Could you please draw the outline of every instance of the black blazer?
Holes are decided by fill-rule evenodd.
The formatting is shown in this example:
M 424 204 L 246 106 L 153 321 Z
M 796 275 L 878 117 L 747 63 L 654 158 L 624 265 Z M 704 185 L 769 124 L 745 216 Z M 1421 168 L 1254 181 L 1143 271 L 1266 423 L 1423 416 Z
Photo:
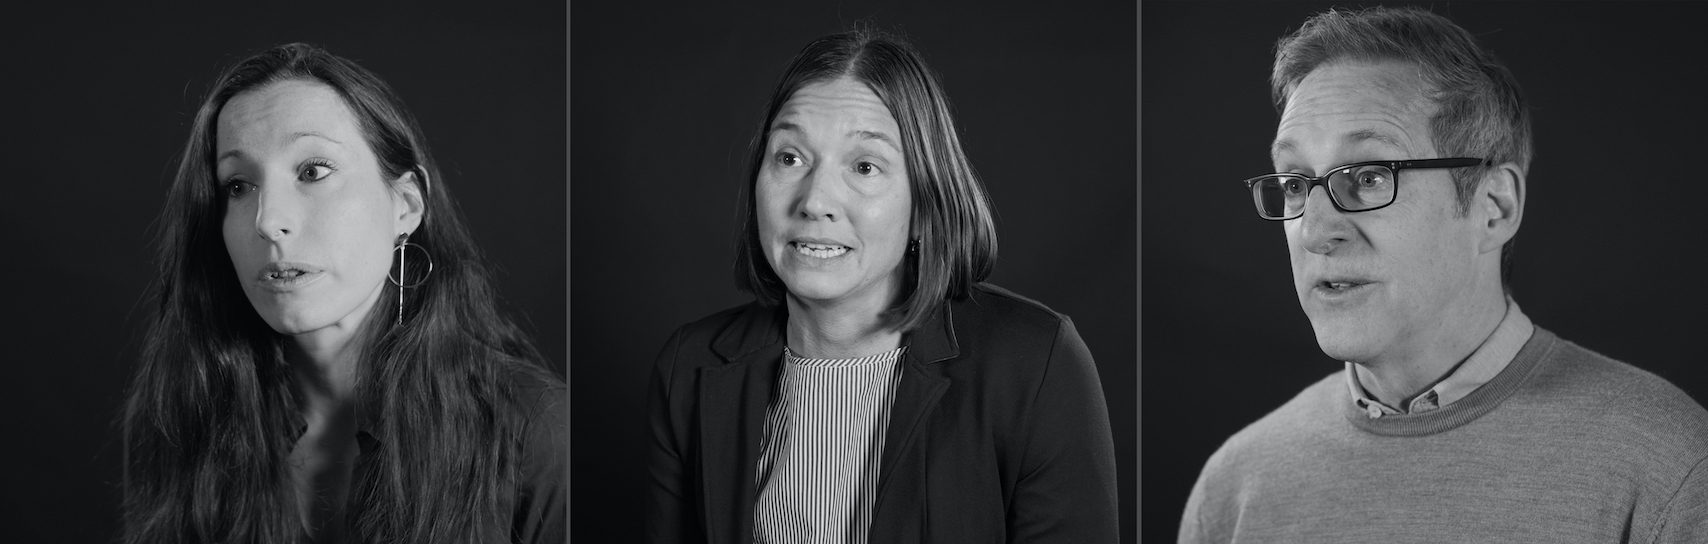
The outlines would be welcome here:
M 872 543 L 1019 542 L 1115 543 L 1118 538 L 1116 472 L 1107 409 L 1091 355 L 1068 318 L 1001 288 L 979 283 L 968 299 L 949 302 L 919 329 L 903 335 L 902 372 L 884 442 L 870 537 Z M 657 359 L 649 390 L 649 444 L 646 530 L 649 542 L 751 544 L 763 417 L 776 391 L 785 337 L 786 307 L 765 307 L 749 303 L 679 328 Z

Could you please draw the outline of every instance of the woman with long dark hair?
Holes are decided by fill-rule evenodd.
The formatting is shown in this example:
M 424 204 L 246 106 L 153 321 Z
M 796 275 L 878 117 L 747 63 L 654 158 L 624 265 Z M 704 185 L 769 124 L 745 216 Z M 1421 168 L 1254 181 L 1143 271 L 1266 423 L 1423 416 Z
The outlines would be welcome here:
M 522 332 L 496 310 L 487 272 L 415 121 L 385 82 L 356 64 L 306 44 L 288 44 L 250 57 L 221 74 L 197 112 L 161 221 L 157 308 L 124 412 L 124 542 L 555 542 L 564 539 L 564 387 Z
M 650 390 L 648 537 L 651 542 L 874 542 L 1114 542 L 1117 538 L 1115 462 L 1107 411 L 1091 354 L 1066 315 L 985 282 L 995 265 L 996 239 L 990 204 L 962 150 L 942 87 L 915 50 L 897 38 L 863 29 L 821 38 L 798 53 L 779 80 L 752 146 L 736 243 L 735 282 L 756 301 L 680 327 L 657 359 Z

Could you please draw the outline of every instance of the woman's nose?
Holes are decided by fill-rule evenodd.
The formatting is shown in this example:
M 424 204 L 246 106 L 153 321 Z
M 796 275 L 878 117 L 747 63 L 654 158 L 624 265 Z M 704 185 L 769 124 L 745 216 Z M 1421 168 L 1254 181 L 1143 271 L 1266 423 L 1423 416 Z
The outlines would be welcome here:
M 260 237 L 269 241 L 278 241 L 296 232 L 300 205 L 289 183 L 264 183 L 255 190 L 253 195 L 256 202 L 255 229 Z
M 814 165 L 801 182 L 798 208 L 804 219 L 815 220 L 822 219 L 836 222 L 840 213 L 838 197 L 835 191 L 838 183 L 834 169 L 823 165 Z

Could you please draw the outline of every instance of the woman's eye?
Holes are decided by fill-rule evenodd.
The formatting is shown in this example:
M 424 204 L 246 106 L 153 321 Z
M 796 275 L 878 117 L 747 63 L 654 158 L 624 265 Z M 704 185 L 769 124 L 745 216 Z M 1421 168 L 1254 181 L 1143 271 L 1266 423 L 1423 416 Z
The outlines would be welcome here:
M 299 174 L 300 181 L 319 181 L 325 178 L 331 174 L 334 170 L 328 165 L 319 163 L 306 165 Z
M 877 174 L 881 171 L 875 164 L 868 162 L 860 162 L 855 165 L 855 171 L 862 175 L 869 176 Z
M 798 166 L 803 162 L 800 156 L 787 152 L 779 152 L 777 155 L 777 162 L 785 166 Z
M 230 180 L 224 184 L 224 190 L 227 198 L 233 200 L 238 199 L 250 192 L 253 188 L 253 185 L 239 180 Z

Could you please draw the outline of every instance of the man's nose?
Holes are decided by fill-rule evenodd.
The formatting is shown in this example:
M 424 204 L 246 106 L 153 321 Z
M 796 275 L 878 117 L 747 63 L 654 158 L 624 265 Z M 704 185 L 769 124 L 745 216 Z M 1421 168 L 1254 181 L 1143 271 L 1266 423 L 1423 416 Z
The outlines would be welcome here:
M 1307 250 L 1313 253 L 1328 254 L 1332 252 L 1354 236 L 1353 226 L 1344 213 L 1335 207 L 1326 186 L 1312 187 L 1307 196 L 1302 217 L 1296 219 L 1301 222 L 1299 243 Z

